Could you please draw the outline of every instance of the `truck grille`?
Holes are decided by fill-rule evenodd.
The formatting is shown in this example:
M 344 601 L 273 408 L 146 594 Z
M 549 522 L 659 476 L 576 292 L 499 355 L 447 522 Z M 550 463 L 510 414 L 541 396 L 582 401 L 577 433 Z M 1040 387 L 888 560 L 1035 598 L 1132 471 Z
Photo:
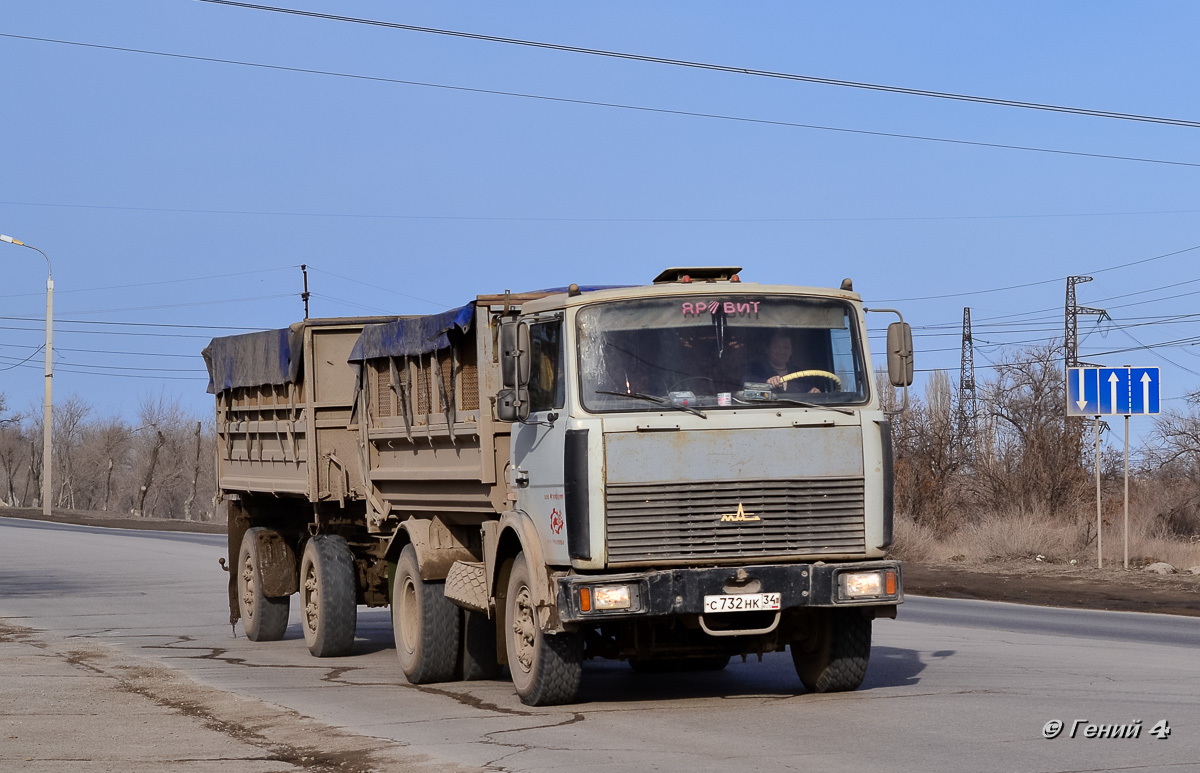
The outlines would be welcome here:
M 848 478 L 745 480 L 712 482 L 611 484 L 606 489 L 608 563 L 634 563 L 732 559 L 788 555 L 814 556 L 865 552 L 863 478 Z

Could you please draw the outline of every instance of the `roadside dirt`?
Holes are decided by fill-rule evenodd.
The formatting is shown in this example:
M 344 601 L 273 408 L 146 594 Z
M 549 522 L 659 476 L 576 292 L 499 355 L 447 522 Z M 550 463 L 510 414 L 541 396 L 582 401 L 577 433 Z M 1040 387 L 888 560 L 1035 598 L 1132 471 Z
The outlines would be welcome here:
M 1031 561 L 966 566 L 956 564 L 938 565 L 904 563 L 904 587 L 907 594 L 998 601 L 1049 606 L 1119 611 L 1153 612 L 1200 617 L 1200 576 L 1182 572 L 1169 575 L 1158 575 L 1139 569 L 1104 568 L 1049 564 Z M 140 518 L 93 511 L 55 511 L 48 520 L 63 523 L 114 528 L 157 529 L 209 533 L 225 533 L 225 524 L 154 518 Z M 46 520 L 38 508 L 0 508 L 0 516 Z
M 1200 576 L 1186 573 L 1159 575 L 1140 569 L 1105 568 L 1101 569 L 1030 562 L 1026 563 L 1004 563 L 969 566 L 904 564 L 905 593 L 954 598 L 978 599 L 1069 608 L 1162 613 L 1200 617 Z

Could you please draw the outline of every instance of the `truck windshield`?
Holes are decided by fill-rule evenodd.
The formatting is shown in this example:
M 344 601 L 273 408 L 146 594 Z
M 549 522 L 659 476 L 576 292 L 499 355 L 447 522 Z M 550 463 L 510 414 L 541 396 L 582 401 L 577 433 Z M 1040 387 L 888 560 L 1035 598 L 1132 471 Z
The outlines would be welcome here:
M 592 412 L 663 411 L 663 407 L 645 397 L 651 396 L 692 408 L 724 408 L 773 407 L 798 402 L 819 405 L 857 404 L 867 401 L 867 380 L 855 313 L 849 304 L 836 300 L 741 294 L 663 298 L 597 304 L 581 309 L 576 321 L 583 407 Z

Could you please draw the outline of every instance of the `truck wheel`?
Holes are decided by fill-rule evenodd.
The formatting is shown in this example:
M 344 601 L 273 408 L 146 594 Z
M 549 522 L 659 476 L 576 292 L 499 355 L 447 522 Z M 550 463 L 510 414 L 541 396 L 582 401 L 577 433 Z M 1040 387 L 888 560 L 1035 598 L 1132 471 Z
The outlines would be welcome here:
M 817 610 L 812 626 L 806 633 L 792 642 L 790 648 L 797 674 L 807 691 L 820 693 L 850 691 L 857 689 L 864 679 L 868 664 L 871 644 L 871 620 L 858 610 Z
M 583 639 L 578 632 L 547 634 L 541 631 L 534 603 L 531 575 L 523 553 L 517 555 L 511 570 L 507 589 L 505 624 L 507 629 L 505 637 L 508 663 L 517 694 L 525 705 L 540 706 L 568 703 L 574 701 L 580 682 L 582 669 Z
M 308 540 L 303 553 L 300 572 L 300 592 L 303 633 L 310 653 L 317 657 L 334 657 L 347 655 L 351 651 L 356 630 L 357 610 L 353 557 L 346 540 L 338 535 L 318 535 Z
M 246 531 L 241 542 L 237 567 L 237 586 L 239 615 L 247 638 L 252 641 L 276 641 L 282 639 L 287 628 L 290 608 L 290 596 L 266 597 L 262 591 L 260 560 L 256 535 L 267 530 L 257 526 Z
M 497 642 L 495 621 L 488 618 L 485 614 L 465 609 L 462 612 L 462 643 L 461 678 L 465 681 L 488 680 L 495 679 L 501 671 L 497 656 Z
M 392 617 L 395 644 L 402 671 L 411 684 L 425 684 L 454 680 L 459 653 L 460 609 L 444 596 L 444 583 L 423 581 L 420 575 L 416 553 L 412 545 L 407 545 L 401 553 L 397 563 L 392 595 Z

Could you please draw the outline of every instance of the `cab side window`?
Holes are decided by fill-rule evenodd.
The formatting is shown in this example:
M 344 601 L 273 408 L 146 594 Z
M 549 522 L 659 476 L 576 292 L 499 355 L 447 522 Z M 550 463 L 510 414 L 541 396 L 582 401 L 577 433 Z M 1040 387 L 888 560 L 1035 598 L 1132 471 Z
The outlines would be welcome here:
M 535 323 L 530 325 L 531 370 L 529 386 L 530 410 L 534 412 L 563 408 L 565 404 L 565 383 L 563 377 L 562 325 L 561 320 Z

